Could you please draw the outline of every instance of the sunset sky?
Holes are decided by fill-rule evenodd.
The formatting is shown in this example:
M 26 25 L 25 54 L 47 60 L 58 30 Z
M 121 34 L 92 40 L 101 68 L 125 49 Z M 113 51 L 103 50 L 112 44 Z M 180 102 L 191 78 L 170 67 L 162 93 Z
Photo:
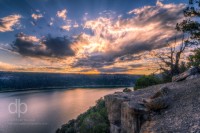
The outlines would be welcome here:
M 95 74 L 102 73 L 146 74 L 148 74 L 154 71 L 154 65 L 150 56 L 150 52 L 162 49 L 166 47 L 166 42 L 173 40 L 176 33 L 175 24 L 183 19 L 183 11 L 188 1 L 186 0 L 162 0 L 164 1 L 154 0 L 0 0 L 0 71 L 15 71 L 48 72 L 77 73 Z

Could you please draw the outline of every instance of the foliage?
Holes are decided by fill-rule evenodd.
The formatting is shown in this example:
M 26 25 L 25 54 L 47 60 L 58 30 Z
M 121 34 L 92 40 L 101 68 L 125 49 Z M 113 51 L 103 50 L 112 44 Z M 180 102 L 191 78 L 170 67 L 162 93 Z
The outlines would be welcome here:
M 189 0 L 189 4 L 184 11 L 184 16 L 185 14 L 186 19 L 182 21 L 183 22 L 177 24 L 176 29 L 179 31 L 181 31 L 185 33 L 188 33 L 189 38 L 188 38 L 186 42 L 192 45 L 198 45 L 200 40 L 200 23 L 196 20 L 199 20 L 196 18 L 200 17 L 200 1 L 198 0 Z
M 76 132 L 85 133 L 109 133 L 109 123 L 107 111 L 105 106 L 105 102 L 103 99 L 99 99 L 96 104 L 96 106 L 92 107 L 86 112 L 78 116 L 76 120 L 72 120 L 70 121 L 66 124 L 62 126 L 62 128 L 57 130 L 57 133 L 78 133 Z
M 189 56 L 188 59 L 189 63 L 188 61 L 188 65 L 189 67 L 194 66 L 200 66 L 200 48 L 197 49 L 196 48 L 193 52 L 195 53 L 194 54 Z
M 185 72 L 188 68 L 187 63 L 185 62 L 181 62 L 180 65 L 180 73 L 181 73 Z
M 187 41 L 186 39 L 186 44 L 190 46 L 199 45 L 200 39 L 200 24 L 198 20 L 198 19 L 200 16 L 200 0 L 189 0 L 189 4 L 184 11 L 184 14 L 187 19 L 183 20 L 182 22 L 177 24 L 176 29 L 179 31 L 183 31 L 181 32 L 187 33 L 188 37 Z M 200 64 L 200 49 L 193 50 L 194 54 L 189 56 L 188 58 L 188 62 L 187 67 L 195 66 L 199 66 Z
M 160 84 L 161 82 L 161 80 L 157 77 L 154 75 L 149 75 L 147 76 L 143 76 L 141 77 L 137 80 L 136 81 L 134 89 L 136 90 L 139 89 L 147 87 L 153 85 Z

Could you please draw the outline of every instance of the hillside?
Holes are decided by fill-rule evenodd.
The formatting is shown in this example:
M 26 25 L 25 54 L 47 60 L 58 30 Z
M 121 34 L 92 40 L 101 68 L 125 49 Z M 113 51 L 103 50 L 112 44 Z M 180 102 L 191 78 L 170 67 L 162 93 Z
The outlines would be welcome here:
M 85 88 L 83 87 L 90 88 L 113 87 L 118 87 L 133 86 L 135 82 L 136 79 L 141 76 L 135 75 L 115 74 L 102 74 L 94 75 L 74 74 L 68 74 L 48 73 L 40 73 L 10 72 L 0 72 L 0 91 L 13 91 L 24 90 L 41 89 L 72 88 Z

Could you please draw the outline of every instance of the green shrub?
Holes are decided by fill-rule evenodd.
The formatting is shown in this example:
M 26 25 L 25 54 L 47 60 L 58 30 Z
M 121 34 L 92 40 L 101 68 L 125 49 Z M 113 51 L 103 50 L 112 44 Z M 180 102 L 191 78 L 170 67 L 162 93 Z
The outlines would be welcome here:
M 195 66 L 200 66 L 200 48 L 198 48 L 193 51 L 194 52 L 192 56 L 191 54 L 188 58 L 188 67 Z
M 84 113 L 78 116 L 76 120 L 72 120 L 70 121 L 66 124 L 62 126 L 62 128 L 57 130 L 57 133 L 78 133 L 76 132 L 85 133 L 109 133 L 109 126 L 110 128 L 108 117 L 107 111 L 105 106 L 105 102 L 103 99 L 99 99 L 94 107 L 92 107 Z
M 143 76 L 136 80 L 135 87 L 134 88 L 135 90 L 143 88 L 154 85 L 162 83 L 161 82 L 161 80 L 157 77 L 153 75 L 149 75 L 147 76 Z

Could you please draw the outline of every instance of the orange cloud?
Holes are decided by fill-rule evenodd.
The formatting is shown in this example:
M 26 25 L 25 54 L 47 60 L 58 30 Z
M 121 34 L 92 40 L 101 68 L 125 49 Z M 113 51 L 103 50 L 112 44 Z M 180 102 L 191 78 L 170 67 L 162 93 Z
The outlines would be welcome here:
M 62 20 L 66 20 L 67 16 L 67 10 L 66 9 L 62 9 L 64 10 L 57 11 L 57 15 L 58 17 L 64 19 Z
M 36 20 L 37 20 L 43 17 L 43 15 L 41 14 L 32 14 L 31 17 Z
M 68 31 L 70 30 L 71 26 L 69 25 L 65 25 L 60 27 L 63 28 L 61 29 Z
M 21 15 L 15 14 L 16 15 L 12 15 L 2 18 L 0 18 L 0 32 L 2 32 L 13 31 L 14 29 L 13 28 L 14 26 L 19 24 L 19 20 L 23 17 Z

